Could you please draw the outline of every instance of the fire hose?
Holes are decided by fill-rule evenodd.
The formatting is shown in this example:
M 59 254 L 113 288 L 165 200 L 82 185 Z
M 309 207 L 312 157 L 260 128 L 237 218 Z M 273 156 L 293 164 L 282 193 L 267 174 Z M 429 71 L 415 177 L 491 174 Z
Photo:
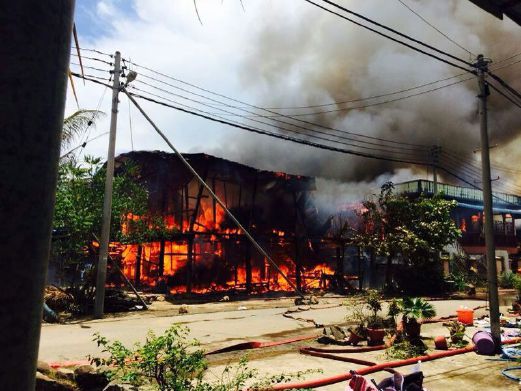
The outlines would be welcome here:
M 403 360 L 393 361 L 375 365 L 371 365 L 353 372 L 359 375 L 365 375 L 377 372 L 391 368 L 399 367 L 416 364 L 419 361 L 425 362 L 435 360 L 441 358 L 448 357 L 471 352 L 475 350 L 475 346 L 471 345 L 463 348 L 435 353 Z M 319 379 L 313 379 L 300 382 L 288 383 L 275 385 L 270 388 L 270 390 L 284 390 L 321 387 L 349 380 L 352 378 L 352 373 L 344 373 Z M 521 338 L 507 340 L 502 342 L 502 344 L 509 344 L 518 343 L 521 339 Z
M 303 336 L 292 338 L 276 341 L 268 342 L 252 341 L 248 342 L 240 343 L 223 348 L 219 349 L 206 353 L 206 355 L 210 355 L 228 352 L 235 351 L 253 349 L 269 347 L 292 343 L 305 340 L 314 339 L 318 336 L 316 335 L 306 335 L 308 336 Z

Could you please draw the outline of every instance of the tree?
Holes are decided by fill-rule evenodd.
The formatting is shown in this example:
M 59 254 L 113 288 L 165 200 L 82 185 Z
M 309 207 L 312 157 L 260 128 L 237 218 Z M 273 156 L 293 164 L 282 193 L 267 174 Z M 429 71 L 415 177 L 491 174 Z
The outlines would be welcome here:
M 68 116 L 64 118 L 63 123 L 61 141 L 62 148 L 68 146 L 78 137 L 84 134 L 88 127 L 94 124 L 94 123 L 103 113 L 97 110 L 93 110 L 81 109 Z
M 460 235 L 460 231 L 451 217 L 451 213 L 457 202 L 443 199 L 440 194 L 428 199 L 422 195 L 416 199 L 410 199 L 402 195 L 393 194 L 394 185 L 390 182 L 383 185 L 378 199 L 364 202 L 365 209 L 361 214 L 362 226 L 355 238 L 358 245 L 375 251 L 378 255 L 387 257 L 386 282 L 387 287 L 391 287 L 392 279 L 392 262 L 395 257 L 400 256 L 406 266 L 414 267 L 423 266 L 435 267 L 438 253 L 447 245 L 454 242 Z
M 104 188 L 105 169 L 100 159 L 86 156 L 82 165 L 74 161 L 66 161 L 60 164 L 53 224 L 52 258 L 60 263 L 62 271 L 70 277 L 69 282 L 73 291 L 77 290 L 78 276 L 85 273 L 84 266 L 91 263 L 94 258 L 94 250 L 92 246 L 94 239 L 93 234 L 99 235 L 101 228 Z M 129 163 L 125 163 L 120 169 L 120 174 L 114 178 L 111 229 L 111 241 L 120 241 L 123 236 L 122 228 L 127 216 L 131 214 L 141 216 L 146 214 L 148 194 L 144 187 L 135 180 L 137 168 Z M 82 293 L 87 288 L 82 284 Z

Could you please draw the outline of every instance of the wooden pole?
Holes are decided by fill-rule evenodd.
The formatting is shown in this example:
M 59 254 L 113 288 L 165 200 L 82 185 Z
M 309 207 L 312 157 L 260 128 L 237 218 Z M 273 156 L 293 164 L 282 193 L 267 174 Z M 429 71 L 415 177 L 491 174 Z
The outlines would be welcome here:
M 134 275 L 135 286 L 139 286 L 140 285 L 141 273 L 141 268 L 143 252 L 143 248 L 141 244 L 139 244 L 137 250 L 136 260 L 135 269 L 135 277 Z

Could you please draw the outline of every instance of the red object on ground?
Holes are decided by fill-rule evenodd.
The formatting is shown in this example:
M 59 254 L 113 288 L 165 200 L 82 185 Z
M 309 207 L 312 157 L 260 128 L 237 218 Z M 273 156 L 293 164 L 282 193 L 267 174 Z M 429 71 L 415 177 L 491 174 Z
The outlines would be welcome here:
M 466 353 L 474 351 L 474 346 L 470 346 L 464 348 L 436 353 L 404 360 L 393 361 L 366 367 L 356 371 L 357 374 L 361 375 L 365 375 L 383 370 L 388 368 L 392 368 L 416 364 L 419 360 L 423 362 L 434 360 L 439 358 L 452 356 Z M 351 373 L 344 373 L 342 374 L 319 379 L 313 379 L 301 382 L 279 384 L 272 387 L 271 390 L 283 390 L 320 387 L 333 384 L 351 379 L 352 375 Z
M 441 350 L 448 350 L 448 346 L 447 342 L 446 337 L 442 336 L 438 336 L 434 338 L 434 341 L 436 349 Z
M 415 364 L 419 361 L 425 362 L 437 359 L 466 353 L 474 351 L 475 347 L 473 346 L 469 346 L 461 349 L 450 350 L 423 356 L 417 357 L 411 359 L 388 362 L 360 369 L 356 373 L 360 375 L 365 375 L 387 369 L 388 368 L 393 368 Z M 300 382 L 280 384 L 271 387 L 271 390 L 283 390 L 320 387 L 337 383 L 351 379 L 351 373 L 342 373 L 342 374 L 319 379 L 311 379 L 306 381 Z M 502 342 L 502 344 L 511 344 L 521 342 L 521 338 L 513 338 Z
M 459 322 L 465 325 L 473 325 L 473 321 L 474 311 L 471 309 L 460 309 L 455 312 L 457 312 L 458 320 Z
M 308 336 L 303 336 L 286 339 L 277 341 L 267 342 L 253 341 L 241 343 L 233 345 L 206 353 L 206 355 L 210 355 L 234 351 L 253 349 L 276 346 L 286 344 L 317 338 L 317 335 L 306 335 Z

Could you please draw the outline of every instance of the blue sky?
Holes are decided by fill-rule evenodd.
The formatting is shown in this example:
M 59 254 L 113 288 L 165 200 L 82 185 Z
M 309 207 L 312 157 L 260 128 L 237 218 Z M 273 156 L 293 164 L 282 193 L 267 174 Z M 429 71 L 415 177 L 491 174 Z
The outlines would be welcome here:
M 129 18 L 136 17 L 133 6 L 133 1 L 129 0 L 116 0 L 110 1 L 88 0 L 76 0 L 75 18 L 75 22 L 78 29 L 81 33 L 81 35 L 91 40 L 106 35 L 110 35 L 111 25 L 107 22 L 103 16 L 103 10 L 107 10 L 108 7 L 116 9 L 119 14 Z

